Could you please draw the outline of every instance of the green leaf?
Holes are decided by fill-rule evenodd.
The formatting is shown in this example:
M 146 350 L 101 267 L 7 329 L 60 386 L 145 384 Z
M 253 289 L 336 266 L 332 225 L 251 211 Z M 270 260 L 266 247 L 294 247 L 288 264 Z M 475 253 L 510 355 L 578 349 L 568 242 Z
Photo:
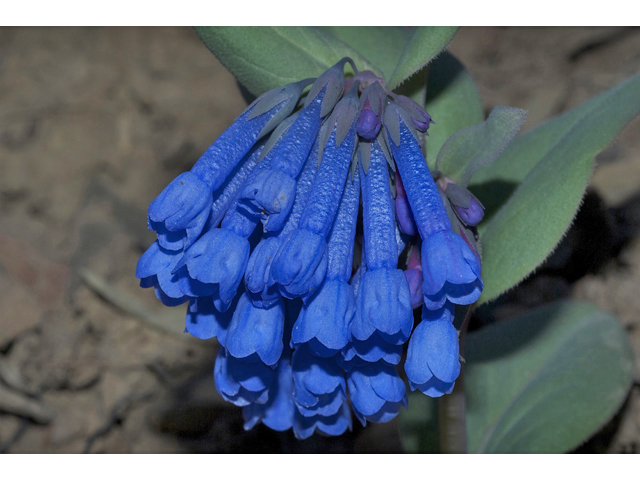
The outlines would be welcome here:
M 561 136 L 553 135 L 548 131 L 539 137 L 540 145 L 533 145 L 528 142 L 519 142 L 516 148 L 519 153 L 529 158 L 528 153 L 522 149 L 526 146 L 537 150 L 539 159 L 517 187 L 509 199 L 489 220 L 480 224 L 481 242 L 483 246 L 483 271 L 484 291 L 477 304 L 491 300 L 521 281 L 546 259 L 565 233 L 575 215 L 592 172 L 595 156 L 612 141 L 619 132 L 640 110 L 640 76 L 636 76 L 606 94 L 589 109 L 580 108 L 583 114 L 564 117 L 571 125 L 555 123 L 558 129 L 564 127 L 565 133 Z M 488 197 L 476 189 L 471 189 L 484 204 Z M 519 165 L 519 157 L 509 147 L 511 159 Z M 499 184 L 490 181 L 490 186 L 500 192 Z M 499 157 L 489 168 L 501 161 Z
M 388 82 L 388 88 L 393 90 L 412 75 L 420 70 L 424 67 L 449 44 L 459 27 L 415 27 L 411 33 L 411 36 Z
M 515 138 L 495 161 L 475 174 L 470 183 L 472 190 L 484 204 L 486 209 L 485 219 L 489 218 L 494 211 L 504 203 L 535 165 L 541 161 L 555 145 L 564 141 L 564 137 L 574 130 L 584 131 L 590 138 L 591 150 L 596 154 L 607 146 L 623 128 L 640 110 L 640 76 L 636 75 L 605 92 Z
M 494 108 L 488 118 L 482 123 L 459 130 L 448 139 L 438 153 L 436 164 L 436 169 L 463 187 L 467 186 L 471 177 L 476 170 L 492 162 L 504 149 L 515 136 L 526 119 L 527 112 L 519 109 L 510 107 L 499 106 Z
M 444 51 L 432 63 L 428 68 L 429 72 L 427 88 L 426 110 L 431 116 L 435 123 L 429 129 L 429 135 L 426 141 L 427 161 L 430 169 L 434 170 L 437 155 L 446 140 L 457 131 L 463 128 L 478 124 L 484 120 L 483 110 L 478 91 L 470 75 L 456 58 Z
M 358 68 L 371 70 L 381 76 L 380 70 L 367 60 L 353 48 L 331 35 L 311 27 L 194 27 L 197 33 L 205 44 L 227 69 L 252 93 L 257 96 L 271 89 L 310 77 L 317 77 L 344 57 L 351 57 Z
M 468 444 L 469 452 L 514 453 L 562 453 L 576 448 L 609 421 L 622 404 L 632 383 L 633 355 L 625 331 L 613 316 L 588 304 L 577 302 L 559 302 L 511 319 L 493 324 L 471 333 L 467 336 L 465 378 Z
M 364 26 L 352 27 L 333 26 L 329 27 L 315 27 L 323 32 L 330 34 L 358 51 L 372 64 L 376 65 L 382 72 L 386 81 L 390 78 L 411 36 L 411 30 L 404 27 L 384 27 Z

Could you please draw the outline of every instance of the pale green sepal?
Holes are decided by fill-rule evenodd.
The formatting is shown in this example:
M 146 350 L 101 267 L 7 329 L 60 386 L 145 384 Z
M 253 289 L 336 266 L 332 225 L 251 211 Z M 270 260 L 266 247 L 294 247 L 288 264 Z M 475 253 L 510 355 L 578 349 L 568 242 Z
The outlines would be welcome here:
M 384 108 L 387 102 L 387 95 L 384 89 L 379 82 L 375 82 L 366 87 L 360 98 L 360 102 L 361 106 L 364 106 L 366 100 L 368 100 L 372 110 L 379 118 L 384 112 Z
M 370 163 L 371 146 L 370 142 L 363 142 L 365 141 L 359 143 L 359 147 L 358 147 L 360 158 L 360 163 L 362 164 L 363 168 L 365 174 L 368 174 L 369 163 Z
M 261 161 L 269 152 L 280 138 L 285 135 L 294 122 L 298 117 L 301 111 L 298 111 L 293 114 L 280 123 L 274 130 L 267 141 L 258 158 L 257 163 Z
M 394 103 L 391 103 L 386 106 L 384 116 L 384 126 L 394 144 L 399 146 L 400 140 L 400 128 L 399 121 L 401 117 L 405 125 L 409 130 L 417 141 L 419 142 L 417 132 L 414 127 L 409 114 L 399 106 Z
M 392 156 L 390 150 L 386 136 L 378 134 L 377 138 L 384 154 L 386 158 L 388 164 L 393 172 L 397 171 L 396 170 L 396 166 Z
M 294 111 L 302 93 L 306 86 L 312 83 L 315 79 L 307 79 L 267 92 L 253 102 L 251 112 L 247 119 L 249 120 L 269 111 L 281 103 L 286 102 L 280 109 L 267 123 L 263 128 L 258 136 L 258 139 L 271 131 Z
M 345 81 L 344 76 L 344 64 L 351 61 L 351 59 L 344 58 L 317 78 L 306 98 L 303 107 L 307 107 L 318 95 L 322 90 L 326 88 L 322 103 L 320 115 L 323 118 L 330 113 L 344 92 Z
M 472 194 L 466 189 L 455 183 L 448 183 L 446 190 L 446 196 L 451 202 L 455 206 L 464 208 L 468 208 L 472 197 Z

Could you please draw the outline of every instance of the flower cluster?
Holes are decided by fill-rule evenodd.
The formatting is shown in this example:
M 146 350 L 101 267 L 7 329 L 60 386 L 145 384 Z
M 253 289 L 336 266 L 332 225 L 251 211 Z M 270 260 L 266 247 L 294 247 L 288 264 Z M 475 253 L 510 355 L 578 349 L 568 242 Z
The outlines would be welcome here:
M 267 92 L 252 103 L 207 150 L 190 171 L 180 175 L 149 205 L 148 227 L 157 232 L 157 240 L 140 258 L 136 274 L 143 287 L 154 287 L 158 299 L 170 307 L 188 302 L 185 331 L 201 339 L 217 337 L 220 347 L 214 370 L 215 387 L 226 400 L 243 408 L 247 430 L 260 422 L 279 432 L 291 428 L 299 439 L 317 432 L 336 436 L 351 428 L 351 409 L 362 423 L 390 421 L 407 402 L 406 385 L 396 369 L 408 341 L 404 368 L 410 387 L 435 397 L 451 392 L 460 371 L 457 331 L 453 325 L 454 305 L 471 305 L 481 294 L 480 259 L 471 229 L 482 218 L 482 206 L 466 190 L 429 172 L 419 143 L 432 122 L 430 116 L 411 99 L 386 90 L 384 82 L 369 72 L 358 72 L 350 59 L 344 59 L 316 79 L 308 79 Z M 348 61 L 357 74 L 345 80 L 343 70 Z M 414 329 L 414 310 L 422 305 L 422 320 Z M 397 268 L 400 255 L 407 255 L 407 269 Z

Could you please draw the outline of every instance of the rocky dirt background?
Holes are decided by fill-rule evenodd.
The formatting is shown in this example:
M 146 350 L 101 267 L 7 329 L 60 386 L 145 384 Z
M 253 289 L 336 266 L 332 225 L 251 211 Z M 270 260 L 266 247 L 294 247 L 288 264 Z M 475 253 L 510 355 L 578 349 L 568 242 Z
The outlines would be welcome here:
M 401 451 L 394 424 L 367 427 L 335 439 L 317 437 L 301 442 L 261 427 L 244 433 L 240 409 L 224 403 L 214 389 L 211 372 L 216 350 L 215 341 L 197 341 L 182 333 L 184 308 L 163 308 L 149 290 L 141 290 L 133 274 L 138 257 L 155 238 L 146 228 L 145 213 L 149 202 L 178 174 L 191 167 L 200 154 L 246 106 L 233 79 L 188 28 L 0 28 L 0 452 L 20 453 L 31 452 L 372 452 Z M 492 316 L 507 316 L 560 297 L 588 300 L 617 315 L 627 330 L 640 359 L 640 239 L 640 122 L 636 119 L 599 158 L 589 194 L 573 228 L 557 252 L 538 273 L 495 305 Z M 463 28 L 450 46 L 477 81 L 487 112 L 495 105 L 515 106 L 529 111 L 526 129 L 607 89 L 640 70 L 640 28 Z M 640 447 L 640 366 L 635 385 L 623 409 L 608 426 L 578 451 L 588 452 L 637 452 Z

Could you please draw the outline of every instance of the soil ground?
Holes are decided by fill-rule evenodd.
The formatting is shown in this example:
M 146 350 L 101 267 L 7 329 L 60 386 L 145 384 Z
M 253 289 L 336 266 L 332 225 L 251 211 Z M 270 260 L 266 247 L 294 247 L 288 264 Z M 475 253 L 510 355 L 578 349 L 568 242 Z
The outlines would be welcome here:
M 260 427 L 245 433 L 239 408 L 224 403 L 214 389 L 211 372 L 216 350 L 215 341 L 197 341 L 182 333 L 184 308 L 164 308 L 149 290 L 141 290 L 133 274 L 138 257 L 155 238 L 146 228 L 145 213 L 150 201 L 178 174 L 191 167 L 200 154 L 246 106 L 234 80 L 188 28 L 0 28 L 0 452 L 345 452 L 398 451 L 394 424 L 368 427 L 334 439 L 315 437 L 302 443 Z M 524 108 L 530 111 L 526 129 L 607 89 L 640 70 L 640 28 L 463 28 L 450 46 L 477 81 L 487 113 L 495 104 Z M 499 306 L 504 317 L 560 297 L 584 298 L 617 315 L 626 328 L 640 359 L 640 238 L 640 122 L 636 119 L 599 158 L 586 205 L 560 250 L 569 254 L 557 255 Z M 636 384 L 616 420 L 580 450 L 592 452 L 637 452 L 640 447 L 640 368 L 636 367 Z

